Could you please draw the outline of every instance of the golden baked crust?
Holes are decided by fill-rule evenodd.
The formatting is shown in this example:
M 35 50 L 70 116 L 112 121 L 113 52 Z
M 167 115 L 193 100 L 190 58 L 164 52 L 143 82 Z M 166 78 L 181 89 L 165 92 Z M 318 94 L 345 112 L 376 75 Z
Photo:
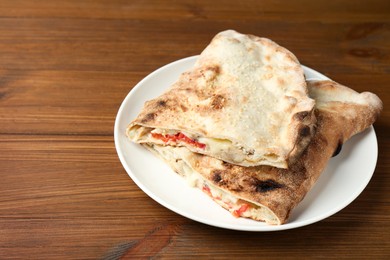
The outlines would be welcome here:
M 211 185 L 218 189 L 225 191 L 241 200 L 255 204 L 262 209 L 261 213 L 245 216 L 258 220 L 264 221 L 270 224 L 282 224 L 287 221 L 290 213 L 314 185 L 329 160 L 337 149 L 341 145 L 353 135 L 362 131 L 370 126 L 377 118 L 382 109 L 382 102 L 376 95 L 366 92 L 360 94 L 351 89 L 331 81 L 312 81 L 308 83 L 310 94 L 316 101 L 316 110 L 317 124 L 315 133 L 308 147 L 289 169 L 284 169 L 268 166 L 244 167 L 227 163 L 211 157 L 194 153 L 183 147 L 165 147 L 156 145 L 148 148 L 160 154 L 175 170 L 182 174 L 181 169 L 178 165 L 179 160 L 184 161 L 188 167 L 198 174 Z M 163 155 L 165 150 L 169 150 L 174 153 L 173 159 Z M 226 205 L 215 200 L 224 207 L 230 210 Z
M 217 34 L 198 59 L 194 67 L 181 75 L 177 82 L 161 96 L 147 102 L 138 117 L 129 125 L 127 133 L 133 142 L 164 144 L 164 142 L 151 137 L 150 132 L 157 128 L 161 132 L 171 130 L 183 132 L 198 141 L 203 139 L 206 143 L 205 147 L 198 147 L 182 143 L 168 143 L 172 145 L 182 145 L 194 152 L 205 154 L 231 163 L 244 166 L 267 165 L 285 168 L 299 156 L 310 140 L 315 119 L 313 112 L 314 102 L 308 95 L 303 70 L 296 57 L 289 51 L 269 39 L 240 34 L 231 30 Z M 220 143 L 222 148 L 216 148 Z

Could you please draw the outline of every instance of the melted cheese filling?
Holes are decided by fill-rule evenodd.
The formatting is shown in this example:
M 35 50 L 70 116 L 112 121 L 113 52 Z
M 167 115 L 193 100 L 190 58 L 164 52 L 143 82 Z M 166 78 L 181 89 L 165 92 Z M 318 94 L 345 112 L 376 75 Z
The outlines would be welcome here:
M 162 145 L 174 145 L 184 146 L 194 152 L 199 152 L 208 155 L 213 156 L 225 161 L 245 166 L 249 163 L 251 164 L 255 162 L 259 164 L 263 162 L 269 161 L 277 163 L 279 158 L 274 154 L 267 154 L 263 155 L 257 154 L 255 150 L 246 148 L 240 144 L 236 144 L 227 139 L 220 139 L 216 138 L 202 137 L 192 133 L 169 129 L 151 128 L 140 126 L 134 128 L 128 134 L 130 139 L 135 140 L 140 143 L 147 143 L 149 142 Z M 171 141 L 167 142 L 157 138 L 153 138 L 152 133 L 174 136 L 181 133 L 198 143 L 205 144 L 205 147 L 198 147 L 186 142 L 178 140 L 175 142 Z

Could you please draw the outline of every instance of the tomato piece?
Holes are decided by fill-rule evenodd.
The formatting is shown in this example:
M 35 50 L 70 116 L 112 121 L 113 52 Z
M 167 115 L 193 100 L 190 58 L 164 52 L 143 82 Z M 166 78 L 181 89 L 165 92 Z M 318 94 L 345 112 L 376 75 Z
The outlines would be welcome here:
M 158 133 L 151 133 L 152 137 L 156 139 L 162 140 L 165 143 L 169 143 L 167 142 L 171 141 L 176 143 L 178 140 L 186 143 L 199 148 L 203 149 L 207 146 L 205 144 L 201 143 L 198 142 L 188 137 L 182 133 L 178 133 L 174 135 L 165 135 Z
M 162 140 L 165 143 L 169 142 L 169 141 L 173 139 L 168 135 L 164 135 L 157 133 L 151 133 L 152 137 L 156 139 Z
M 247 209 L 248 211 L 249 205 L 245 203 L 241 205 L 239 209 L 233 211 L 232 214 L 232 215 L 236 217 L 240 217 Z
M 203 193 L 204 192 L 211 197 L 212 197 L 212 194 L 210 188 L 207 186 L 203 186 L 202 189 Z
M 177 136 L 177 140 L 178 139 L 194 146 L 199 148 L 204 149 L 206 145 L 202 143 L 200 143 L 192 139 L 181 133 L 179 133 L 175 136 Z

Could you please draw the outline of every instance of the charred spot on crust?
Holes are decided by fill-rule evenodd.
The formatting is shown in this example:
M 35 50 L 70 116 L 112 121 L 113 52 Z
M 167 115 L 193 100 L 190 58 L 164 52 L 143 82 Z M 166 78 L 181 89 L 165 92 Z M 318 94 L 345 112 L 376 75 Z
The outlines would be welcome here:
M 211 178 L 213 182 L 217 184 L 221 181 L 222 181 L 222 176 L 221 178 L 222 171 L 216 170 L 215 169 L 212 173 L 212 174 Z
M 218 65 L 215 65 L 208 67 L 205 69 L 213 71 L 215 74 L 219 74 L 220 72 L 220 66 Z
M 180 105 L 181 110 L 184 112 L 188 111 L 188 108 L 186 106 L 182 105 Z
M 333 157 L 337 156 L 341 151 L 342 149 L 342 145 L 343 145 L 341 141 L 339 141 L 338 145 L 332 156 Z
M 211 65 L 205 68 L 200 70 L 200 75 L 208 81 L 215 79 L 215 77 L 219 74 L 221 70 L 219 65 Z
M 301 111 L 303 112 L 299 112 L 294 115 L 294 116 L 296 119 L 301 121 L 302 120 L 306 118 L 309 114 L 309 112 L 305 111 Z
M 146 123 L 154 119 L 156 115 L 155 113 L 149 113 L 145 115 L 145 116 L 141 121 L 141 123 Z
M 305 126 L 301 128 L 299 132 L 299 136 L 304 137 L 305 137 L 309 136 L 311 131 L 309 126 Z
M 216 94 L 218 95 L 213 95 L 211 99 L 211 107 L 214 109 L 222 109 L 224 105 L 225 101 L 225 100 L 224 96 L 220 95 Z
M 261 193 L 270 191 L 275 189 L 282 188 L 283 186 L 283 185 L 276 182 L 273 180 L 269 179 L 264 181 L 258 180 L 256 181 L 255 188 L 256 192 L 260 192 Z
M 167 103 L 167 101 L 163 100 L 159 100 L 157 103 L 157 107 L 166 107 Z

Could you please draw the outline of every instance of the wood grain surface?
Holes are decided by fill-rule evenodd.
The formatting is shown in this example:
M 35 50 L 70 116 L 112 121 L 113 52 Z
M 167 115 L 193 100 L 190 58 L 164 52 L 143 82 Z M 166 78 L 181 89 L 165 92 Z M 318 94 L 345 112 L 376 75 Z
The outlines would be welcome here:
M 133 1 L 69 0 L 57 1 L 35 0 L 0 0 L 0 259 L 143 259 L 301 259 L 314 258 L 389 259 L 390 255 L 390 83 L 390 2 L 386 0 L 354 1 L 343 0 L 333 1 Z M 379 143 L 379 156 L 376 170 L 366 189 L 354 202 L 338 213 L 320 222 L 296 229 L 277 232 L 241 232 L 217 228 L 198 223 L 176 214 L 158 204 L 141 191 L 129 177 L 118 159 L 114 144 L 113 131 L 116 114 L 122 101 L 135 84 L 152 71 L 170 62 L 185 57 L 199 54 L 215 34 L 227 28 L 270 38 L 292 51 L 302 63 L 357 91 L 372 91 L 384 101 L 384 111 L 374 125 Z

